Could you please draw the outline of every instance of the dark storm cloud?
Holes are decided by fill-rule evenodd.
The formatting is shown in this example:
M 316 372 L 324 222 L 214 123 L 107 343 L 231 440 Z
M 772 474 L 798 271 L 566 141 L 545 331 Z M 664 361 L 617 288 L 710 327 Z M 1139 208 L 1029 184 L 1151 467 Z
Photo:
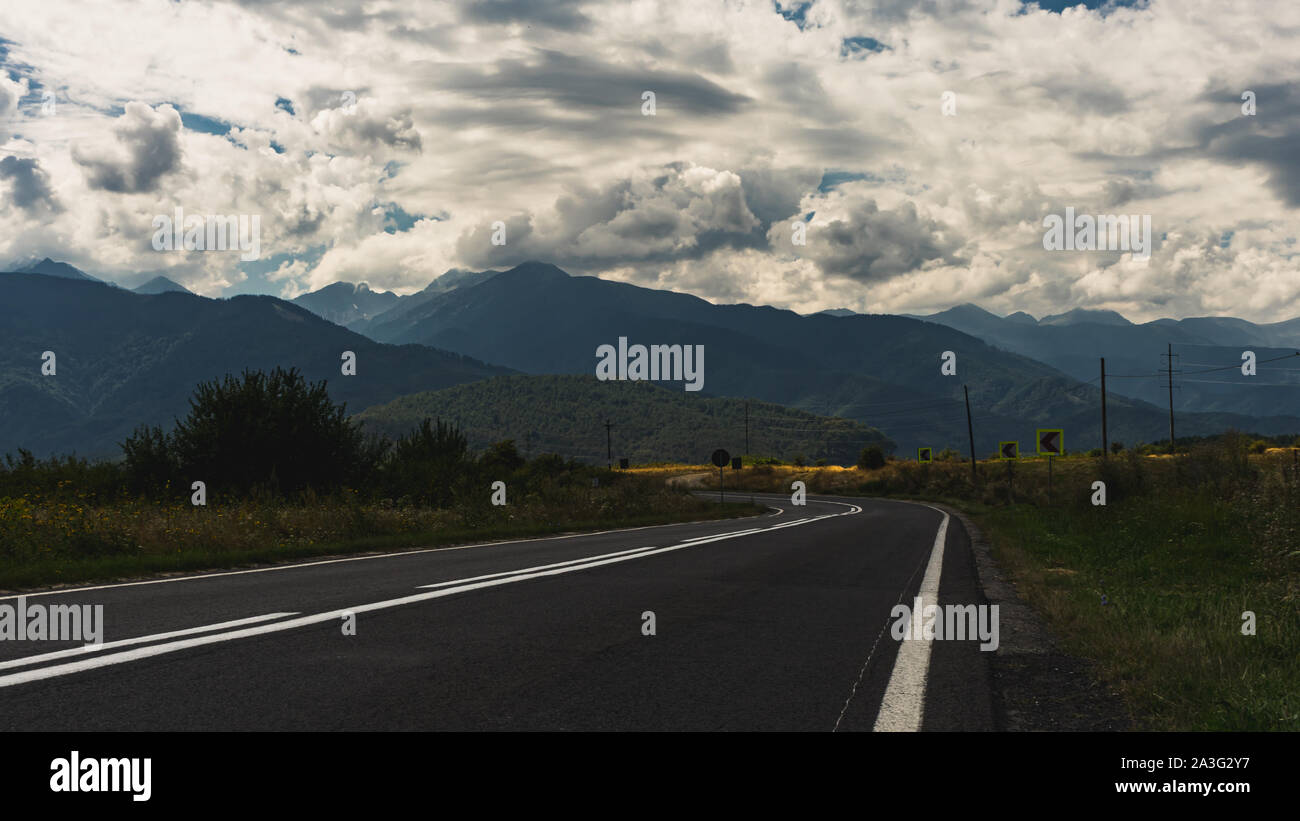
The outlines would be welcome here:
M 457 252 L 472 266 L 498 266 L 542 257 L 577 272 L 598 271 L 611 265 L 649 265 L 700 259 L 722 248 L 766 248 L 766 241 L 760 221 L 749 210 L 740 176 L 678 162 L 665 167 L 663 174 L 652 179 L 618 180 L 599 188 L 573 188 L 557 199 L 553 211 L 539 225 L 530 214 L 506 219 L 507 246 L 490 246 L 491 226 L 487 221 L 466 232 L 457 243 Z
M 414 125 L 410 113 L 402 113 L 384 118 L 371 118 L 355 115 L 347 121 L 344 127 L 363 141 L 383 144 L 390 147 L 407 149 L 418 151 L 422 149 L 422 137 Z
M 736 113 L 751 100 L 732 92 L 693 73 L 637 68 L 540 49 L 529 59 L 500 59 L 487 66 L 438 68 L 430 79 L 443 88 L 474 94 L 484 98 L 548 100 L 558 104 L 584 109 L 621 109 L 639 113 L 643 91 L 653 91 L 656 96 L 657 116 L 668 116 L 683 110 L 696 115 Z
M 155 111 L 143 103 L 130 102 L 114 127 L 119 150 L 115 155 L 84 155 L 79 151 L 73 150 L 73 159 L 84 168 L 88 186 L 114 193 L 137 193 L 155 191 L 162 177 L 180 168 L 182 159 L 179 135 L 182 123 L 179 114 L 170 106 L 163 106 Z
M 753 168 L 739 171 L 747 204 L 754 216 L 763 223 L 764 229 L 773 222 L 783 220 L 796 214 L 803 196 L 815 189 L 822 176 L 820 169 L 787 169 Z
M 949 264 L 963 263 L 953 255 L 961 243 L 939 222 L 919 214 L 910 201 L 891 211 L 881 211 L 874 201 L 867 201 L 851 212 L 847 220 L 834 220 L 823 226 L 814 225 L 809 228 L 806 250 L 801 249 L 801 254 L 810 257 L 825 274 L 844 276 L 861 282 L 879 282 L 917 269 L 927 262 L 941 260 Z
M 0 179 L 11 183 L 10 201 L 20 208 L 31 213 L 50 212 L 61 210 L 56 201 L 48 182 L 48 178 L 36 159 L 7 156 L 0 160 Z
M 1269 171 L 1269 184 L 1273 191 L 1290 206 L 1300 206 L 1300 90 L 1293 85 L 1252 85 L 1249 90 L 1255 93 L 1256 114 L 1250 117 L 1242 112 L 1244 89 L 1232 90 L 1218 89 L 1207 92 L 1202 99 L 1207 102 L 1222 104 L 1225 114 L 1225 119 L 1200 125 L 1195 135 L 1199 150 L 1212 157 L 1239 165 L 1260 164 Z
M 579 10 L 583 4 L 569 0 L 478 0 L 467 5 L 462 12 L 462 19 L 468 23 L 492 25 L 517 24 L 532 25 L 566 31 L 585 31 L 591 27 L 591 20 Z

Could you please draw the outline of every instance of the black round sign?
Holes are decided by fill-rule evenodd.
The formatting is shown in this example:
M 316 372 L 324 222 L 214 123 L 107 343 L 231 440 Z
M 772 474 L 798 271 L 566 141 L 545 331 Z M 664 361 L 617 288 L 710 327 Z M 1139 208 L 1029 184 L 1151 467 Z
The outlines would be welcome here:
M 726 450 L 721 448 L 714 451 L 711 458 L 712 463 L 716 466 L 721 468 L 727 466 L 730 462 L 730 455 Z

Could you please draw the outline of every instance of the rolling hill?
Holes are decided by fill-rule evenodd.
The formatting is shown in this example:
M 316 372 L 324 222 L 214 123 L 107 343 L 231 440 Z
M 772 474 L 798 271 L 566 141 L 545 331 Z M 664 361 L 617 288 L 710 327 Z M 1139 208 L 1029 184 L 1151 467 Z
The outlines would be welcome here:
M 738 456 L 745 452 L 745 400 L 727 398 L 700 398 L 647 382 L 598 381 L 594 376 L 512 375 L 402 397 L 354 416 L 368 430 L 394 437 L 407 433 L 427 416 L 456 422 L 466 433 L 472 447 L 480 449 L 496 441 L 513 438 L 521 452 L 531 456 L 550 451 L 596 464 L 607 458 L 605 420 L 612 422 L 613 459 L 628 457 L 634 462 L 669 460 L 702 463 L 719 446 Z M 749 408 L 751 453 L 791 459 L 798 455 L 853 465 L 863 447 L 874 443 L 888 454 L 895 446 L 878 431 L 845 419 L 830 419 L 768 403 L 752 402 Z

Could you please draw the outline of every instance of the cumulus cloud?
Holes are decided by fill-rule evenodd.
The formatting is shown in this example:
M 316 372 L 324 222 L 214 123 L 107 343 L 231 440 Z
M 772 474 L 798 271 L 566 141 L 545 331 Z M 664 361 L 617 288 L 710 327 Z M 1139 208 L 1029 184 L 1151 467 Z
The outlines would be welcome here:
M 0 70 L 0 140 L 7 139 L 10 133 L 18 113 L 18 101 L 27 94 L 29 86 L 26 77 L 15 80 L 10 79 L 4 72 Z
M 962 243 L 947 226 L 919 212 L 913 202 L 907 201 L 890 210 L 881 210 L 873 199 L 850 206 L 843 217 L 810 224 L 806 244 L 797 250 L 810 259 L 826 274 L 864 282 L 883 281 L 936 262 L 956 265 L 962 262 L 955 254 Z M 775 248 L 792 248 L 792 232 L 784 225 L 774 226 L 768 237 Z
M 89 187 L 115 193 L 136 193 L 155 191 L 162 177 L 179 169 L 182 161 L 179 135 L 181 124 L 179 113 L 169 104 L 155 109 L 141 102 L 129 102 L 113 127 L 116 140 L 114 145 L 74 151 L 74 160 L 83 167 Z
M 653 0 L 621 2 L 374 2 L 178 4 L 164 17 L 141 16 L 127 0 L 104 0 L 69 18 L 41 2 L 0 17 L 0 138 L 6 208 L 0 206 L 0 255 L 75 256 L 109 277 L 159 270 L 210 296 L 246 289 L 282 293 L 347 279 L 408 293 L 450 268 L 496 268 L 537 257 L 581 273 L 693 292 L 714 300 L 920 313 L 972 300 L 998 312 L 1058 313 L 1073 307 L 1110 307 L 1136 318 L 1224 312 L 1266 322 L 1300 315 L 1293 265 L 1300 183 L 1299 7 L 1277 0 L 1224 7 L 1216 0 L 1069 7 L 1058 13 L 1016 0 L 825 0 L 776 4 Z M 261 213 L 265 262 L 253 267 L 228 254 L 159 257 L 148 245 L 149 218 L 179 205 L 194 213 Z M 1112 252 L 1055 253 L 1042 250 L 1042 217 L 1070 206 L 1087 213 L 1151 214 L 1157 250 L 1144 265 Z M 58 115 L 38 116 L 17 106 L 33 87 L 60 89 Z M 808 246 L 790 245 L 790 222 L 807 219 Z M 1255 116 L 1240 110 L 1246 89 L 1258 96 Z M 643 91 L 656 93 L 655 115 L 642 113 Z M 504 247 L 490 242 L 497 220 L 507 227 Z M 940 100 L 951 91 L 956 116 L 945 116 Z M 388 212 L 439 218 L 386 220 Z
M 33 214 L 48 213 L 61 210 L 49 185 L 48 177 L 35 158 L 21 158 L 9 156 L 0 160 L 0 180 L 8 181 L 11 185 L 10 200 L 17 207 Z
M 641 266 L 688 258 L 697 259 L 720 248 L 753 245 L 758 240 L 755 230 L 762 224 L 749 209 L 742 180 L 733 172 L 686 164 L 677 164 L 664 168 L 644 170 L 631 179 L 618 180 L 599 189 L 577 188 L 567 192 L 540 214 L 514 215 L 499 221 L 505 225 L 505 246 L 492 245 L 493 225 L 489 221 L 472 227 L 459 240 L 456 251 L 471 265 L 512 264 L 529 259 L 548 259 L 584 272 L 620 265 Z

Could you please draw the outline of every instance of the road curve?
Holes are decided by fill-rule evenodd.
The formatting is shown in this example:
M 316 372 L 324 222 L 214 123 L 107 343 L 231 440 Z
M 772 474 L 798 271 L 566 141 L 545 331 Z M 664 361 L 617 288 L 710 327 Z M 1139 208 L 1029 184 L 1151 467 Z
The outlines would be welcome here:
M 941 603 L 981 604 L 967 536 L 959 521 L 930 506 L 883 500 L 809 497 L 805 506 L 793 506 L 788 496 L 757 495 L 772 509 L 760 517 L 310 562 L 287 566 L 26 595 L 26 605 L 104 605 L 103 646 L 88 650 L 67 642 L 0 641 L 0 731 L 301 730 L 995 730 L 988 661 L 973 640 L 928 642 L 918 680 L 916 652 L 896 666 L 902 644 L 890 636 L 891 608 L 911 601 L 931 574 Z M 883 716 L 909 715 L 908 699 L 916 700 L 915 725 L 880 726 Z M 944 523 L 942 566 L 935 566 L 936 536 Z

